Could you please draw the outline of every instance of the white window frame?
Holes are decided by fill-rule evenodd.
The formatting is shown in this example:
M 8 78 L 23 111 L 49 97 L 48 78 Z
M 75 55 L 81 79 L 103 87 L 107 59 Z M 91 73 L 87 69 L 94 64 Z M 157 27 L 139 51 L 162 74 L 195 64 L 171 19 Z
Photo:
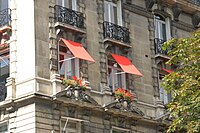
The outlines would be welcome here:
M 170 39 L 171 39 L 171 33 L 170 22 L 170 18 L 169 17 L 165 18 L 160 15 L 155 14 L 154 18 L 155 30 L 155 38 L 156 38 L 160 39 L 165 40 L 165 41 Z M 165 21 L 157 19 L 156 16 L 160 16 L 165 19 Z M 161 29 L 162 25 L 163 23 L 165 26 L 165 31 L 162 31 L 164 29 Z M 166 36 L 166 39 L 166 40 L 163 37 L 163 32 L 165 32 Z
M 126 89 L 126 73 L 124 72 L 123 71 L 121 68 L 117 67 L 118 66 L 117 62 L 112 66 L 110 66 L 108 62 L 109 62 L 109 59 L 107 59 L 107 68 L 108 73 L 107 74 L 107 78 L 108 86 L 110 86 L 111 82 L 110 84 L 110 79 L 111 77 L 112 86 L 111 90 L 113 91 L 117 88 L 120 87 L 124 89 Z M 121 79 L 121 83 L 120 83 L 122 86 L 117 85 L 116 87 L 115 83 L 117 83 L 114 81 L 118 81 L 118 77 L 119 75 Z M 110 75 L 108 70 L 111 69 L 111 72 Z
M 90 122 L 82 119 L 80 119 L 69 117 L 61 116 L 60 123 L 60 130 L 61 128 L 60 133 L 68 133 L 68 131 L 76 133 L 81 133 L 81 123 L 84 122 Z M 68 128 L 67 130 L 67 126 L 68 122 L 72 122 L 77 124 L 77 128 L 75 129 L 70 129 Z M 62 122 L 64 122 L 64 127 L 62 127 Z
M 117 131 L 125 133 L 131 133 L 131 130 L 125 128 L 115 127 L 117 126 L 112 126 L 112 128 L 110 132 L 111 133 L 113 133 L 114 130 Z
M 122 26 L 122 7 L 121 0 L 118 0 L 117 3 L 110 2 L 105 0 L 104 3 L 104 10 L 107 4 L 108 8 L 108 11 L 105 10 L 104 13 L 104 20 L 109 22 L 117 24 L 121 26 Z M 117 23 L 114 22 L 114 20 L 112 20 L 111 13 L 111 9 L 112 11 L 111 7 L 116 7 L 117 9 L 117 16 L 116 20 L 117 18 Z M 106 20 L 106 14 L 108 14 L 108 20 Z
M 79 59 L 74 57 L 71 52 L 65 45 L 59 44 L 59 48 L 61 46 L 67 48 L 68 52 L 67 50 L 67 53 L 65 53 L 61 51 L 60 50 L 58 47 L 59 51 L 58 49 L 59 53 L 59 58 L 58 56 L 59 61 L 58 63 L 59 75 L 61 72 L 61 70 L 64 64 L 64 67 L 65 67 L 65 64 L 64 63 L 70 62 L 70 65 L 73 61 L 75 67 L 73 68 L 71 67 L 73 66 L 70 66 L 72 71 L 74 69 L 74 71 L 70 73 L 73 73 L 70 75 L 69 76 L 76 76 L 78 79 L 80 76 L 80 68 Z M 64 68 L 64 78 L 69 78 L 67 72 L 66 70 L 68 69 L 66 68 Z M 60 55 L 63 55 L 64 56 L 64 60 L 62 60 L 60 59 Z M 62 66 L 60 66 L 60 63 L 63 62 Z M 72 75 L 73 74 L 75 75 Z
M 161 87 L 162 82 L 162 78 L 161 81 L 159 78 L 159 90 L 160 100 L 163 101 L 164 106 L 165 105 L 169 103 L 170 101 L 171 103 L 172 98 L 172 94 L 167 92 L 168 91 L 164 90 L 165 89 Z
M 7 120 L 6 122 L 4 121 L 5 122 L 0 122 L 0 127 L 5 126 L 7 126 L 7 131 L 0 131 L 0 133 L 9 133 L 9 128 Z
M 67 2 L 70 2 L 67 0 L 57 0 L 57 4 L 61 6 L 69 8 L 67 6 Z M 72 2 L 72 10 L 78 11 L 77 10 L 77 0 L 71 0 Z M 59 4 L 60 3 L 62 4 Z
M 9 8 L 9 0 L 0 0 L 0 6 L 1 4 L 0 9 L 0 11 L 5 9 Z M 2 2 L 7 2 L 7 7 L 2 7 L 3 3 L 2 5 Z

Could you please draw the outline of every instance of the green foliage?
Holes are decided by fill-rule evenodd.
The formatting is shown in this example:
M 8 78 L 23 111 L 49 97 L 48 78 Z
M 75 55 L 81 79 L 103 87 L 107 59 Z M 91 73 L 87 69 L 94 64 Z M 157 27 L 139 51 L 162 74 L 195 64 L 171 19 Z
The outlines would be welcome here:
M 169 92 L 173 92 L 173 98 L 171 103 L 167 106 L 171 116 L 173 119 L 172 123 L 169 127 L 168 129 L 168 133 L 171 132 L 180 132 L 181 130 L 185 130 L 189 133 L 199 133 L 200 131 L 200 30 L 195 32 L 193 32 L 191 37 L 187 38 L 185 38 L 173 39 L 165 43 L 163 49 L 164 50 L 170 47 L 173 47 L 173 49 L 167 53 L 172 58 L 166 63 L 171 65 L 176 64 L 180 65 L 179 66 L 176 71 L 173 72 L 168 75 L 165 76 L 163 84 L 164 88 Z

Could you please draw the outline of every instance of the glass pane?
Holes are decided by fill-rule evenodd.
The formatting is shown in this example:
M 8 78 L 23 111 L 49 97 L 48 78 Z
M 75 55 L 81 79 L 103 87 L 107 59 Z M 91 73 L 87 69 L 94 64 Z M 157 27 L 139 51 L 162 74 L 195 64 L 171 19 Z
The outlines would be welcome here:
M 117 7 L 113 5 L 110 5 L 110 15 L 111 19 L 110 17 L 112 23 L 118 24 L 117 23 Z
M 114 19 L 113 17 L 114 22 L 112 23 L 118 24 L 117 19 L 117 7 L 115 5 L 113 8 L 113 15 Z
M 56 3 L 58 5 L 62 6 L 62 0 L 57 0 Z
M 72 9 L 72 0 L 65 0 L 65 2 L 64 6 L 70 9 Z
M 8 130 L 7 125 L 0 125 L 0 133 L 4 133 L 8 132 Z
M 71 128 L 76 129 L 77 128 L 77 124 L 76 123 L 68 122 L 67 127 L 67 128 Z
M 66 74 L 65 72 L 66 78 L 71 78 L 72 75 L 73 77 L 75 72 L 74 71 L 75 66 L 74 59 L 72 59 L 66 58 L 70 60 L 65 61 L 66 65 L 65 70 Z
M 107 2 L 105 2 L 104 5 L 104 20 L 109 22 L 109 11 L 108 10 L 109 6 Z
M 113 86 L 113 82 L 112 69 L 110 68 L 108 68 L 108 82 L 109 88 L 111 88 L 112 90 Z
M 164 92 L 163 88 L 160 88 L 160 100 L 164 100 Z
M 162 38 L 160 39 L 166 40 L 166 26 L 163 22 L 162 24 Z
M 0 10 L 7 9 L 8 7 L 8 0 L 0 0 Z

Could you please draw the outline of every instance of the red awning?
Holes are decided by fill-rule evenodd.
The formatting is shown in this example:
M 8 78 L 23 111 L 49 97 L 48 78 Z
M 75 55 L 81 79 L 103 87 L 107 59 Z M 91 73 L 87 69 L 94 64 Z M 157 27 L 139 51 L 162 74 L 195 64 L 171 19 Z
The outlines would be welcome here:
M 94 62 L 96 61 L 88 54 L 88 53 L 80 43 L 75 42 L 61 38 L 60 40 L 62 40 L 66 46 L 67 46 L 74 56 L 74 57 L 89 61 Z
M 162 68 L 160 69 L 168 73 L 174 72 L 172 70 L 164 69 L 166 68 Z
M 128 58 L 114 54 L 111 54 L 116 61 L 120 66 L 124 72 L 131 74 L 138 75 L 138 76 L 142 76 L 142 75 L 139 71 L 131 62 Z
M 10 26 L 7 26 L 0 28 L 0 33 L 3 33 L 8 30 L 11 30 L 11 27 Z

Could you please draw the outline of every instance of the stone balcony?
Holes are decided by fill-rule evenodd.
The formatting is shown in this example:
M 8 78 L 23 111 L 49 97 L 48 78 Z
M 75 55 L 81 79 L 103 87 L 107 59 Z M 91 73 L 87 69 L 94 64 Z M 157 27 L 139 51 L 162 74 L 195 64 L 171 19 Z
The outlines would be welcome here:
M 176 5 L 180 7 L 181 9 L 182 10 L 189 13 L 194 13 L 198 11 L 200 11 L 200 0 L 162 0 L 163 2 L 171 5 Z

